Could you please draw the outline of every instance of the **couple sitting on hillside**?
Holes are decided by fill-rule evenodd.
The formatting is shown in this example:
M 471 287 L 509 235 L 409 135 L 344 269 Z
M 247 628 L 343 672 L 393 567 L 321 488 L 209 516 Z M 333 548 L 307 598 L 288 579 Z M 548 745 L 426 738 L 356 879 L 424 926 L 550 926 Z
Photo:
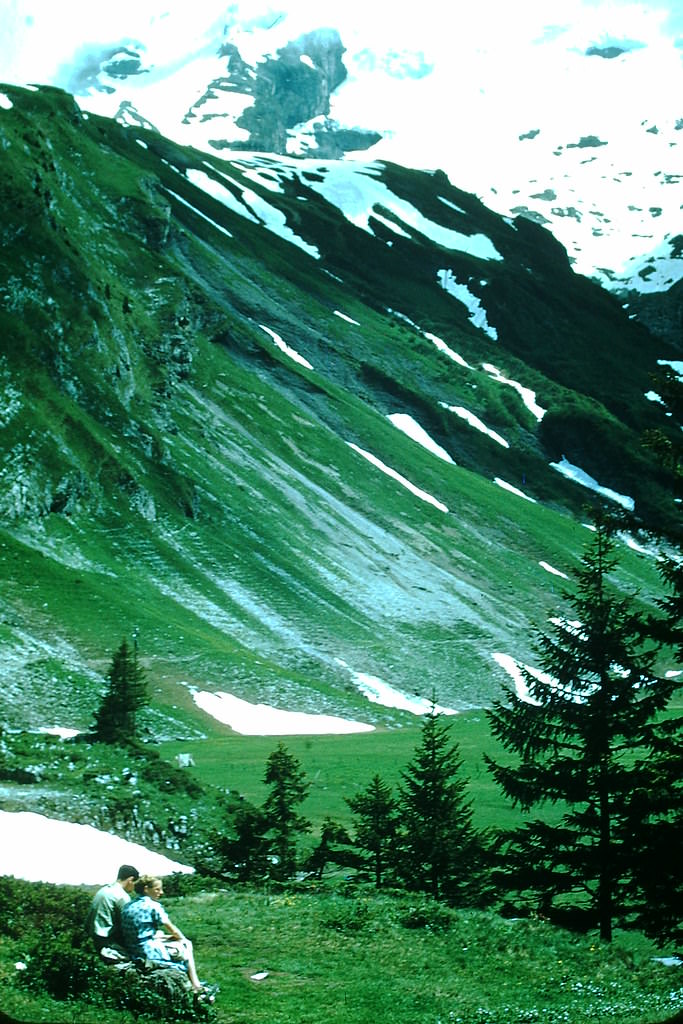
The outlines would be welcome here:
M 199 980 L 195 964 L 192 944 L 173 923 L 159 900 L 163 893 L 162 880 L 152 875 L 141 875 L 132 865 L 122 865 L 119 870 L 117 880 L 104 886 L 95 894 L 86 922 L 86 928 L 103 960 L 109 963 L 140 960 L 151 961 L 155 966 L 174 968 L 185 973 L 190 986 L 198 994 L 213 1002 L 213 987 L 205 985 Z

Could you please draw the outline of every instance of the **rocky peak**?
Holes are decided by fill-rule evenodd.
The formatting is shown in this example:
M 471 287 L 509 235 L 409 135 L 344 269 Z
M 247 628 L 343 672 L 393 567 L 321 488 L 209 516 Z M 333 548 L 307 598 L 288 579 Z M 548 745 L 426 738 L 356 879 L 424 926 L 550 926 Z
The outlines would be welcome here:
M 206 114 L 202 109 L 209 101 L 219 99 L 220 92 L 239 93 L 253 98 L 253 104 L 246 107 L 233 124 L 248 136 L 237 141 L 228 130 L 210 143 L 216 149 L 259 150 L 282 154 L 287 154 L 291 128 L 316 121 L 305 142 L 306 150 L 322 157 L 339 156 L 352 149 L 365 149 L 379 140 L 380 134 L 360 129 L 344 130 L 329 118 L 331 94 L 346 80 L 347 72 L 342 59 L 345 49 L 336 29 L 321 28 L 304 34 L 277 50 L 275 57 L 268 56 L 253 67 L 244 61 L 237 47 L 229 42 L 220 47 L 219 56 L 227 58 L 226 75 L 211 82 L 203 96 L 186 114 L 185 124 L 195 117 L 220 117 L 216 114 Z

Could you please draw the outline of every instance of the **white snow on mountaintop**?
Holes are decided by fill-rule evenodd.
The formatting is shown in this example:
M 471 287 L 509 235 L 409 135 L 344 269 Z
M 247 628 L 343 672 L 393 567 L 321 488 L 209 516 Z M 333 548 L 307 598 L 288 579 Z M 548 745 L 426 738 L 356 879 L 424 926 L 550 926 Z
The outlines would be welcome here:
M 285 215 L 251 189 L 246 189 L 228 175 L 221 174 L 227 183 L 232 185 L 241 194 L 242 200 L 237 199 L 232 190 L 200 170 L 189 168 L 186 173 L 189 181 L 228 208 L 251 221 L 262 225 L 285 240 L 293 243 L 316 259 L 321 258 L 317 247 L 307 243 L 287 225 Z
M 251 96 L 216 88 L 203 105 L 192 110 L 212 82 L 226 77 L 227 57 L 216 56 L 222 44 L 235 45 L 253 79 L 259 64 L 289 42 L 324 25 L 339 29 L 348 77 L 332 95 L 330 115 L 342 127 L 371 129 L 384 134 L 370 154 L 412 167 L 443 168 L 456 185 L 481 197 L 487 205 L 508 217 L 526 208 L 545 221 L 573 257 L 576 269 L 610 284 L 611 276 L 648 291 L 682 275 L 682 259 L 648 265 L 682 228 L 680 205 L 681 36 L 683 11 L 673 0 L 532 0 L 519 6 L 483 0 L 463 13 L 436 0 L 424 0 L 417 19 L 413 8 L 379 0 L 372 6 L 355 0 L 292 0 L 279 12 L 257 0 L 226 5 L 219 0 L 167 0 L 163 10 L 142 0 L 84 5 L 76 0 L 13 0 L 4 6 L 0 39 L 0 80 L 18 84 L 37 82 L 58 85 L 75 93 L 82 108 L 115 117 L 124 102 L 171 138 L 210 152 L 212 139 L 246 140 L 235 120 L 253 101 Z M 123 78 L 100 68 L 138 55 L 140 72 Z M 296 129 L 291 131 L 290 145 L 297 146 Z
M 297 178 L 338 208 L 346 219 L 369 234 L 374 234 L 370 220 L 379 221 L 394 232 L 409 238 L 411 229 L 448 249 L 470 254 L 484 260 L 502 260 L 501 256 L 489 238 L 481 233 L 467 234 L 447 228 L 425 217 L 410 203 L 394 194 L 379 178 L 383 166 L 375 162 L 368 163 L 298 159 L 254 154 L 249 157 L 242 155 L 233 163 L 248 180 L 274 193 L 284 191 L 280 182 Z M 206 161 L 205 165 L 212 173 L 190 168 L 185 172 L 189 181 L 235 213 L 263 226 L 285 240 L 297 245 L 316 259 L 321 257 L 316 246 L 305 241 L 288 226 L 285 215 L 252 190 Z M 470 309 L 472 322 L 493 337 L 497 337 L 495 330 L 487 325 L 485 312 L 466 286 L 457 284 L 450 269 L 439 272 L 442 285 Z M 405 229 L 383 214 L 379 210 L 387 211 L 400 220 Z M 335 310 L 336 314 L 352 323 L 358 322 Z M 221 177 L 225 184 L 215 179 Z
M 104 832 L 86 824 L 80 824 L 49 818 L 33 812 L 13 812 L 0 810 L 0 833 L 4 837 L 0 849 L 0 874 L 27 880 L 76 885 L 101 885 L 115 879 L 120 865 L 124 863 L 133 864 L 139 872 L 164 876 L 175 872 L 192 873 L 195 869 L 110 833 Z
M 445 227 L 421 214 L 413 205 L 397 196 L 378 178 L 383 166 L 375 162 L 323 161 L 308 159 L 292 161 L 289 167 L 296 173 L 312 172 L 323 177 L 321 181 L 307 179 L 308 186 L 338 208 L 349 221 L 366 232 L 373 234 L 370 218 L 380 219 L 384 225 L 404 235 L 409 234 L 411 229 L 423 235 L 443 247 L 477 256 L 482 259 L 502 260 L 501 256 L 487 237 L 479 233 L 470 235 Z M 398 226 L 386 216 L 378 216 L 380 210 L 387 211 L 401 222 Z

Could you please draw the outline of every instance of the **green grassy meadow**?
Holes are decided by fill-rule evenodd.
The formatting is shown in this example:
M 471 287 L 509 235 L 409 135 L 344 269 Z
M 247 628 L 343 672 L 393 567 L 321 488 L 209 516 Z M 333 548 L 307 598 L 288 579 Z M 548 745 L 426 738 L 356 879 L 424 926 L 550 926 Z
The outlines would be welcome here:
M 289 751 L 298 758 L 310 784 L 310 790 L 302 809 L 316 831 L 327 815 L 347 826 L 353 821 L 344 799 L 365 788 L 376 772 L 394 788 L 399 784 L 401 771 L 411 759 L 420 734 L 419 719 L 408 713 L 400 716 L 406 720 L 402 727 L 352 735 L 260 737 L 243 736 L 215 727 L 209 731 L 206 739 L 191 742 L 177 741 L 162 743 L 159 749 L 165 760 L 171 760 L 180 752 L 191 752 L 196 766 L 190 770 L 201 783 L 237 791 L 250 801 L 260 805 L 268 792 L 263 782 L 266 760 L 281 738 Z M 475 824 L 478 828 L 501 827 L 519 822 L 520 816 L 503 798 L 481 760 L 484 752 L 501 759 L 502 749 L 491 736 L 483 711 L 471 711 L 448 717 L 451 740 L 459 745 L 463 761 L 463 775 L 469 779 Z
M 217 1024 L 486 1024 L 556 1024 L 619 1021 L 623 1024 L 655 1024 L 683 1007 L 680 969 L 653 961 L 657 950 L 639 937 L 618 932 L 612 945 L 603 945 L 592 935 L 572 935 L 541 920 L 507 920 L 486 912 L 450 910 L 413 894 L 379 894 L 367 887 L 325 884 L 304 889 L 206 891 L 164 900 L 171 915 L 193 940 L 201 977 L 220 985 L 213 1018 Z M 23 1020 L 53 1024 L 124 1024 L 149 1019 L 79 1001 L 67 1003 L 24 990 L 12 961 L 21 959 L 21 944 L 0 937 L 0 977 L 5 1011 Z

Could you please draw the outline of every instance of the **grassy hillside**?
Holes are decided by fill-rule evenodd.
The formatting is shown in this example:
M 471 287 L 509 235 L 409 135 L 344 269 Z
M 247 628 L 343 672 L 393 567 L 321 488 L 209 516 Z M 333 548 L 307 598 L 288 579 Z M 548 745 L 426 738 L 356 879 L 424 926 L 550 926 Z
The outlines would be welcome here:
M 516 920 L 471 910 L 452 910 L 413 895 L 379 894 L 364 886 L 323 884 L 316 889 L 205 891 L 165 900 L 168 911 L 193 940 L 201 975 L 220 985 L 213 1018 L 217 1023 L 292 1024 L 325 1022 L 364 1024 L 433 1024 L 449 1020 L 463 1024 L 513 1024 L 541 1020 L 549 1024 L 622 1021 L 626 1024 L 656 1024 L 683 1007 L 678 969 L 655 961 L 656 950 L 636 937 L 618 934 L 610 947 L 601 945 L 593 935 L 576 936 L 536 919 Z M 14 928 L 0 940 L 0 974 L 3 984 L 3 1008 L 21 1020 L 127 1024 L 136 1018 L 129 1012 L 90 1004 L 82 997 L 69 1004 L 27 987 L 38 972 L 27 954 L 28 932 Z M 60 889 L 61 896 L 87 907 L 85 891 Z M 19 906 L 26 897 L 18 885 L 15 898 Z M 13 962 L 29 962 L 25 971 L 17 971 Z
M 0 386 L 3 398 L 0 442 L 1 680 L 10 723 L 86 728 L 96 706 L 108 658 L 121 637 L 137 629 L 156 707 L 177 736 L 210 727 L 191 699 L 190 688 L 229 689 L 243 697 L 391 725 L 406 717 L 366 702 L 353 673 L 370 673 L 409 693 L 435 691 L 440 702 L 461 709 L 488 703 L 506 677 L 491 658 L 497 650 L 527 661 L 530 631 L 557 605 L 561 581 L 538 563 L 570 571 L 584 545 L 581 504 L 592 495 L 548 466 L 564 454 L 646 508 L 659 501 L 661 479 L 639 452 L 640 431 L 667 422 L 661 408 L 643 397 L 662 348 L 603 291 L 573 274 L 551 236 L 526 222 L 507 223 L 439 175 L 371 164 L 346 187 L 381 189 L 364 225 L 345 217 L 330 165 L 291 165 L 261 157 L 224 161 L 177 147 L 157 135 L 81 114 L 70 97 L 56 89 L 4 89 L 10 106 L 0 112 L 5 171 L 0 187 L 7 273 L 0 287 Z M 639 587 L 646 601 L 656 585 L 653 559 L 625 548 L 619 585 Z M 437 282 L 446 272 L 483 301 L 498 338 L 477 327 L 467 306 Z M 456 462 L 445 462 L 394 426 L 387 415 L 410 415 Z M 524 402 L 520 387 L 532 388 L 549 413 L 539 422 Z M 508 447 L 449 409 L 463 408 Z

